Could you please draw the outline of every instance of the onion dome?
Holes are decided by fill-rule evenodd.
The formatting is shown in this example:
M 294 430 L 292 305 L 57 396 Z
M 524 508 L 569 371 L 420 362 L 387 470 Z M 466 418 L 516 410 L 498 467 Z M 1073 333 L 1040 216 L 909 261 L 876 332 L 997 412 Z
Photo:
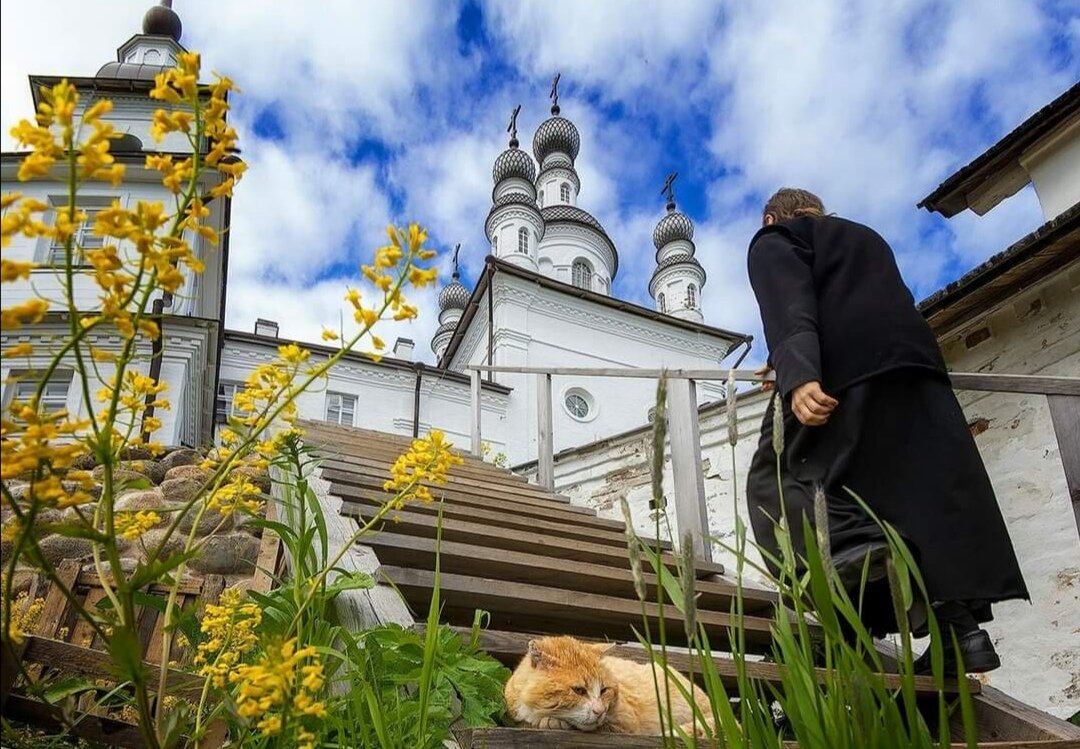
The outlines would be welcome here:
M 516 139 L 511 141 L 511 146 L 500 154 L 495 161 L 492 173 L 493 181 L 496 185 L 506 179 L 517 177 L 532 183 L 536 178 L 536 166 L 528 153 L 518 148 Z
M 440 312 L 450 309 L 457 309 L 464 310 L 466 307 L 470 298 L 470 294 L 466 288 L 458 279 L 458 275 L 455 272 L 452 282 L 444 287 L 441 291 L 438 298 Z
M 143 34 L 169 37 L 178 43 L 182 34 L 182 24 L 180 18 L 171 7 L 171 0 L 162 0 L 161 4 L 151 7 L 144 16 L 142 26 Z
M 559 152 L 567 154 L 571 160 L 576 159 L 580 149 L 580 134 L 575 125 L 569 120 L 558 115 L 558 105 L 552 107 L 553 116 L 541 123 L 534 134 L 533 143 L 533 153 L 537 161 L 543 166 L 545 158 L 553 153 Z
M 692 241 L 694 236 L 694 227 L 692 221 L 683 213 L 677 210 L 674 203 L 669 203 L 667 207 L 667 213 L 657 224 L 653 233 L 653 243 L 657 251 L 673 241 L 679 240 Z

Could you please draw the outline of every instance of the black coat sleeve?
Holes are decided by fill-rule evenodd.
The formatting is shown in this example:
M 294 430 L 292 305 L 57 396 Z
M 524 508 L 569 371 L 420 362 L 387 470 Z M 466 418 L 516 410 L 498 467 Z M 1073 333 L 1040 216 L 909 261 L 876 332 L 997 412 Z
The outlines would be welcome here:
M 796 387 L 810 381 L 822 381 L 821 356 L 818 333 L 818 310 L 811 265 L 813 258 L 812 251 L 785 232 L 777 230 L 760 233 L 751 246 L 749 254 L 749 276 L 762 316 L 766 340 L 770 353 L 769 362 L 776 372 L 778 391 L 787 399 Z

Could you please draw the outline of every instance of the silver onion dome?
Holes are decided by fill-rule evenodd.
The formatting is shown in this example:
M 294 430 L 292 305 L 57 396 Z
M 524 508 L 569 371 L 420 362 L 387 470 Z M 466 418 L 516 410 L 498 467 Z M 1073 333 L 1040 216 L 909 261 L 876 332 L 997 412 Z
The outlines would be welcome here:
M 143 33 L 147 35 L 164 36 L 170 37 L 175 41 L 179 42 L 182 34 L 182 22 L 171 6 L 171 0 L 164 0 L 161 4 L 151 7 L 144 16 L 142 25 Z
M 571 160 L 576 159 L 580 149 L 580 135 L 578 129 L 571 121 L 556 114 L 540 124 L 534 135 L 533 142 L 533 153 L 537 161 L 543 166 L 546 157 L 553 153 L 559 152 L 567 154 Z
M 669 204 L 668 212 L 657 224 L 653 233 L 653 241 L 655 248 L 659 250 L 671 242 L 678 240 L 693 241 L 694 227 L 692 221 L 684 214 L 676 209 L 673 204 Z
M 470 298 L 470 294 L 464 285 L 459 282 L 455 273 L 453 280 L 442 289 L 439 295 L 438 302 L 440 311 L 451 309 L 465 309 Z
M 531 183 L 536 180 L 536 167 L 531 157 L 524 151 L 514 145 L 501 153 L 495 160 L 492 173 L 493 181 L 496 185 L 506 179 L 516 177 L 523 179 Z

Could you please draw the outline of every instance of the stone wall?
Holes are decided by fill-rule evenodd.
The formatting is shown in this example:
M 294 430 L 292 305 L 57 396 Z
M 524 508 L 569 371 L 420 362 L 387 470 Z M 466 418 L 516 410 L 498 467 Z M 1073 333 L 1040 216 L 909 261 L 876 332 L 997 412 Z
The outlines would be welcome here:
M 199 467 L 204 457 L 200 451 L 187 448 L 173 448 L 154 458 L 142 453 L 134 453 L 114 471 L 114 480 L 126 482 L 132 487 L 121 492 L 114 503 L 117 511 L 152 511 L 161 515 L 162 521 L 134 542 L 118 538 L 122 568 L 130 572 L 139 561 L 145 561 L 162 540 L 167 526 L 193 497 L 211 473 Z M 196 542 L 201 544 L 201 553 L 188 562 L 186 574 L 193 577 L 211 574 L 224 576 L 230 585 L 250 578 L 254 572 L 260 545 L 261 529 L 248 524 L 251 516 L 238 511 L 228 516 L 210 509 L 197 518 L 199 506 L 195 505 L 184 514 L 165 547 L 168 552 L 180 551 L 194 526 Z M 89 540 L 50 533 L 40 540 L 39 545 L 46 560 L 55 566 L 68 559 L 82 561 L 92 570 L 92 548 Z M 240 464 L 232 473 L 245 476 L 265 494 L 270 492 L 269 474 L 264 470 Z M 74 517 L 75 508 L 63 510 L 45 510 L 38 516 L 41 526 Z M 17 591 L 26 587 L 36 571 L 21 561 L 14 581 Z M 88 460 L 74 467 L 91 471 L 95 480 L 100 478 L 101 469 Z M 5 528 L 14 522 L 11 509 L 4 503 L 0 517 Z M 5 566 L 12 550 L 12 544 L 5 536 L 0 552 Z M 7 482 L 16 497 L 26 488 L 24 482 Z M 84 515 L 94 512 L 94 503 L 78 506 Z M 102 489 L 96 481 L 92 496 L 99 497 Z
M 1004 666 L 984 679 L 1023 701 L 1064 718 L 1080 711 L 1080 538 L 1070 501 L 1058 446 L 1044 396 L 961 392 L 959 396 L 994 486 L 1032 598 L 1031 602 L 1009 602 L 995 607 L 996 620 L 987 626 L 1001 653 Z M 959 330 L 949 332 L 940 339 L 950 368 L 957 371 L 1076 376 L 1080 371 L 1080 263 L 1009 300 Z M 645 426 L 556 456 L 556 488 L 575 503 L 596 508 L 602 516 L 619 518 L 619 496 L 628 498 L 638 532 L 652 536 L 656 517 L 649 508 L 651 432 Z M 753 391 L 738 397 L 738 441 L 733 458 L 727 442 L 726 412 L 722 404 L 708 405 L 700 411 L 705 487 L 711 529 L 720 539 L 733 540 L 736 514 L 747 524 L 743 486 L 768 397 Z M 717 549 L 719 560 L 733 569 L 734 557 Z M 664 482 L 665 494 L 672 495 L 670 461 Z

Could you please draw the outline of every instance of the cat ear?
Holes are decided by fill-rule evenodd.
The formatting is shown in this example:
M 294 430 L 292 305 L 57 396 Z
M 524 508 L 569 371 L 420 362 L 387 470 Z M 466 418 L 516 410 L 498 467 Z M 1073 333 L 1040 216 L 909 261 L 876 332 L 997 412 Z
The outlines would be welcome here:
M 599 654 L 602 654 L 615 647 L 616 643 L 606 642 L 608 643 L 591 643 L 587 646 L 589 647 Z
M 527 647 L 527 654 L 533 667 L 538 667 L 544 661 L 544 655 L 537 640 L 529 640 Z

